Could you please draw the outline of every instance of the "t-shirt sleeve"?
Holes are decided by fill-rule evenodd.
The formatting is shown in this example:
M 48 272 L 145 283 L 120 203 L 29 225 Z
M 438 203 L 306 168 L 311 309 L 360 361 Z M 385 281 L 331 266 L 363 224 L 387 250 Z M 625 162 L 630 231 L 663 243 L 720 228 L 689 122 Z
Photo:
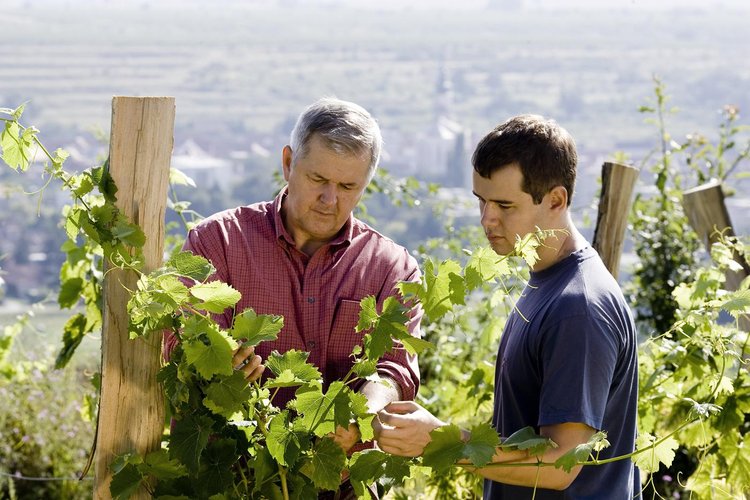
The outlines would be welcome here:
M 542 332 L 542 338 L 539 343 L 542 379 L 538 426 L 566 423 L 583 423 L 597 430 L 607 430 L 601 428 L 612 379 L 618 356 L 617 336 L 610 325 L 588 315 L 580 315 L 563 319 Z

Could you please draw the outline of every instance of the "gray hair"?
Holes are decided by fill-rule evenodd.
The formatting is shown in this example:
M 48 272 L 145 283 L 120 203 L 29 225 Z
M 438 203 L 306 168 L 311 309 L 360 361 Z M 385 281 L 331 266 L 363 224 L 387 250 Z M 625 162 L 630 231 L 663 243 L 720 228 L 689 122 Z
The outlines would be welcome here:
M 321 137 L 331 149 L 340 154 L 369 155 L 370 163 L 368 173 L 368 181 L 373 176 L 378 164 L 382 147 L 382 139 L 380 129 L 374 118 L 362 107 L 354 103 L 330 97 L 325 97 L 310 105 L 299 117 L 291 134 L 290 143 L 293 161 L 307 154 L 309 142 L 314 135 Z

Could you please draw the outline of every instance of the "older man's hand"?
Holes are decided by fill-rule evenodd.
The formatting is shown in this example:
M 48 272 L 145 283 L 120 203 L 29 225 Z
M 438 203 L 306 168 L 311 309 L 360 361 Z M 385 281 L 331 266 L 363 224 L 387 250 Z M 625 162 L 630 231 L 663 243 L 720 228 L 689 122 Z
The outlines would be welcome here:
M 250 384 L 260 378 L 266 368 L 262 363 L 262 358 L 254 353 L 254 347 L 250 346 L 243 348 L 238 348 L 234 353 L 232 363 L 235 370 L 241 371 L 245 374 L 245 378 Z

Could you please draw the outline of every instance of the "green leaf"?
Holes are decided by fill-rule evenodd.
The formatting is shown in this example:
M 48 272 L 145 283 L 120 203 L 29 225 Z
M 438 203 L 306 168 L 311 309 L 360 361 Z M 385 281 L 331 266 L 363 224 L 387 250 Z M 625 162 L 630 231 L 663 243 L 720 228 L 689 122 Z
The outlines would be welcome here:
M 141 468 L 146 474 L 150 475 L 162 480 L 173 479 L 187 475 L 188 472 L 185 466 L 175 459 L 170 459 L 168 455 L 168 450 L 162 449 L 147 454 Z
M 265 482 L 276 474 L 277 470 L 277 466 L 267 447 L 261 447 L 257 454 L 251 462 L 255 473 L 255 479 L 253 487 L 253 492 L 259 492 L 262 486 Z
M 380 478 L 385 472 L 385 464 L 389 456 L 385 453 L 379 450 L 373 449 L 369 449 L 361 452 L 353 453 L 349 465 L 350 479 L 367 483 L 371 483 Z
M 500 447 L 504 450 L 528 450 L 529 454 L 533 456 L 537 456 L 542 454 L 550 448 L 556 448 L 557 446 L 551 439 L 540 436 L 534 431 L 533 427 L 527 426 L 515 432 L 501 443 Z
M 657 444 L 657 439 L 649 433 L 640 433 L 636 440 L 636 451 L 645 450 L 632 458 L 637 467 L 644 473 L 651 473 L 659 470 L 659 464 L 662 463 L 667 467 L 671 465 L 675 455 L 675 450 L 679 447 L 679 443 L 672 437 L 667 438 Z
M 192 279 L 199 282 L 203 282 L 210 276 L 215 273 L 215 269 L 211 263 L 205 258 L 186 251 L 182 251 L 172 256 L 164 266 L 174 268 L 178 274 Z
M 386 352 L 393 348 L 393 338 L 404 339 L 408 336 L 410 336 L 405 325 L 408 321 L 407 310 L 395 297 L 391 296 L 383 302 L 383 309 L 374 324 L 372 331 L 366 335 L 363 340 L 363 346 L 366 357 L 371 360 L 377 360 Z M 420 343 L 416 342 L 411 344 L 411 347 L 421 347 Z
M 208 442 L 209 437 L 212 433 L 212 421 L 210 417 L 206 416 L 196 416 L 187 414 L 174 421 L 173 427 L 170 438 L 169 456 L 180 461 L 193 473 L 198 471 L 200 461 L 200 457 Z
M 71 317 L 66 323 L 63 330 L 63 345 L 58 354 L 55 363 L 55 368 L 60 369 L 64 368 L 70 360 L 76 350 L 89 330 L 88 328 L 89 324 L 86 318 L 83 314 L 79 313 Z
M 722 299 L 720 307 L 725 311 L 730 314 L 736 319 L 745 314 L 750 314 L 750 290 L 741 290 L 729 294 Z
M 200 283 L 193 286 L 189 289 L 191 295 L 200 301 L 196 306 L 207 311 L 215 313 L 221 313 L 227 308 L 232 307 L 240 300 L 241 296 L 239 292 L 225 283 L 218 281 L 213 281 L 208 283 Z
M 299 438 L 289 424 L 289 412 L 285 410 L 273 417 L 270 423 L 267 438 L 266 445 L 268 450 L 271 455 L 280 465 L 290 467 L 294 465 L 298 459 L 301 448 Z
M 198 372 L 204 379 L 209 380 L 215 375 L 231 375 L 233 372 L 232 360 L 233 352 L 237 347 L 236 342 L 227 336 L 226 333 L 212 329 L 207 331 L 204 335 L 188 340 L 183 343 L 183 348 L 188 362 L 194 366 Z
M 455 425 L 451 424 L 446 426 L 440 427 L 430 432 L 431 442 L 425 447 L 423 455 L 423 465 L 433 468 L 435 474 L 440 474 L 445 472 L 454 464 L 463 457 L 464 443 L 461 438 L 461 430 Z
M 242 342 L 242 347 L 255 346 L 264 341 L 276 340 L 280 331 L 283 327 L 283 317 L 274 315 L 257 315 L 252 309 L 248 308 L 234 318 L 234 322 L 229 334 L 235 339 Z
M 18 123 L 11 121 L 6 123 L 3 133 L 0 136 L 0 147 L 2 150 L 2 159 L 8 166 L 15 170 L 26 171 L 30 163 L 31 155 L 31 148 L 37 131 L 32 127 L 27 128 L 22 132 Z
M 276 350 L 271 353 L 265 363 L 267 368 L 279 379 L 284 375 L 284 380 L 276 380 L 271 379 L 264 385 L 267 387 L 283 387 L 296 385 L 300 385 L 321 379 L 322 375 L 316 367 L 306 362 L 310 353 L 294 350 L 290 350 L 281 355 Z
M 488 423 L 483 423 L 470 428 L 470 440 L 464 445 L 463 456 L 467 458 L 475 465 L 481 467 L 485 465 L 491 461 L 500 442 L 499 436 L 495 429 Z
M 425 264 L 424 275 L 425 291 L 422 301 L 422 305 L 426 314 L 430 319 L 435 320 L 443 316 L 451 310 L 457 295 L 460 295 L 456 289 L 457 279 L 452 277 L 455 276 L 460 280 L 461 268 L 457 261 L 449 260 L 442 261 L 435 270 L 434 263 L 429 259 Z M 461 299 L 458 303 L 463 303 L 463 297 Z
M 201 457 L 202 464 L 199 476 L 202 484 L 202 490 L 209 495 L 222 492 L 230 491 L 233 486 L 233 475 L 232 466 L 237 460 L 239 456 L 236 449 L 236 440 L 223 438 L 212 440 L 207 446 Z
M 215 413 L 228 418 L 233 414 L 241 409 L 244 402 L 248 400 L 253 392 L 247 381 L 243 372 L 239 371 L 234 371 L 231 376 L 213 381 L 206 390 L 206 396 L 203 401 L 205 406 Z
M 406 350 L 411 354 L 419 354 L 426 350 L 435 347 L 432 343 L 423 339 L 418 338 L 411 335 L 406 335 L 399 338 L 403 345 Z
M 587 442 L 578 445 L 564 454 L 555 461 L 555 466 L 561 468 L 569 473 L 576 465 L 586 462 L 595 453 L 611 445 L 606 438 L 606 432 L 599 431 L 593 434 Z
M 143 478 L 136 465 L 128 463 L 111 477 L 110 492 L 114 500 L 127 500 L 137 491 Z
M 325 437 L 317 442 L 314 446 L 312 452 L 312 465 L 313 473 L 311 477 L 316 487 L 323 490 L 337 490 L 341 481 L 341 472 L 346 462 L 346 455 L 340 446 L 334 442 L 331 438 Z
M 130 247 L 141 248 L 145 244 L 146 236 L 142 229 L 137 225 L 125 222 L 125 221 L 118 219 L 112 229 L 112 236 Z
M 469 290 L 475 289 L 487 282 L 493 282 L 499 276 L 510 275 L 510 270 L 507 259 L 502 258 L 488 246 L 477 249 L 473 252 L 464 270 L 466 285 Z
M 296 398 L 291 403 L 301 417 L 299 421 L 301 425 L 313 432 L 319 437 L 335 431 L 333 408 L 334 400 L 339 392 L 330 390 L 324 395 L 321 386 L 318 384 L 300 387 L 296 392 Z M 336 386 L 339 390 L 341 386 Z
M 62 282 L 58 297 L 58 302 L 61 308 L 71 308 L 77 303 L 81 296 L 83 289 L 84 282 L 82 278 L 72 278 Z
M 360 301 L 360 311 L 358 323 L 355 329 L 357 332 L 361 332 L 370 328 L 377 322 L 378 316 L 375 297 L 373 296 L 367 296 Z
M 195 181 L 180 170 L 171 166 L 169 173 L 169 183 L 175 185 L 183 185 L 192 187 L 196 187 Z

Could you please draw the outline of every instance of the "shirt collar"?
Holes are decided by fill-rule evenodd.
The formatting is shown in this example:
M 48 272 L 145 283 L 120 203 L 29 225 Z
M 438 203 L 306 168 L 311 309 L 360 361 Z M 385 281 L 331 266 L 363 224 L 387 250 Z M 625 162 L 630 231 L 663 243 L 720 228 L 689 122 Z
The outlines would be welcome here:
M 281 214 L 282 203 L 287 194 L 287 186 L 284 186 L 272 202 L 270 214 L 272 215 L 277 240 L 282 239 L 288 244 L 294 247 L 295 243 L 293 238 L 285 228 Z M 337 235 L 327 244 L 332 247 L 342 247 L 350 245 L 353 237 L 354 218 L 351 213 L 344 225 Z

